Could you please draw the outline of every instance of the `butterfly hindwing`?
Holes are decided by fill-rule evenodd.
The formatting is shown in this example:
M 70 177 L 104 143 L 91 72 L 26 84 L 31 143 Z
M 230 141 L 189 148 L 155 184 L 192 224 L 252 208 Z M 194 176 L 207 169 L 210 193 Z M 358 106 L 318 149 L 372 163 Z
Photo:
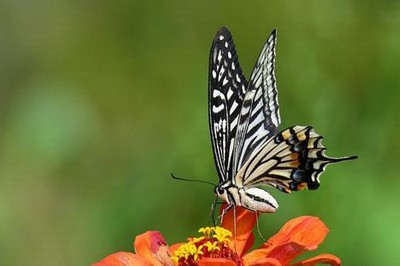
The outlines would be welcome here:
M 282 191 L 287 192 L 301 190 L 305 188 L 313 190 L 318 188 L 320 184 L 319 177 L 321 173 L 325 170 L 326 165 L 344 160 L 353 159 L 353 157 L 334 158 L 328 157 L 324 154 L 325 148 L 322 144 L 323 137 L 316 133 L 313 128 L 306 126 L 294 126 L 281 132 L 267 142 L 262 148 L 257 151 L 251 159 L 247 161 L 237 175 L 237 183 L 245 187 L 252 187 L 262 185 L 269 185 L 277 188 Z
M 214 157 L 220 180 L 225 180 L 229 178 L 233 178 L 234 174 L 232 170 L 233 147 L 235 138 L 240 110 L 244 96 L 247 83 L 239 64 L 234 43 L 231 34 L 227 28 L 224 27 L 219 30 L 214 38 L 210 54 L 209 73 L 209 123 L 213 149 Z

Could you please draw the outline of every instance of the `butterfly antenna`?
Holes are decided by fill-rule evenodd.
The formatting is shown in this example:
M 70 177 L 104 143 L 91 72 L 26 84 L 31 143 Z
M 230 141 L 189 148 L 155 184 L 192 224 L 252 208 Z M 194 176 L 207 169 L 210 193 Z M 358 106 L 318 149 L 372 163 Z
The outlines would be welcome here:
M 185 181 L 194 182 L 203 183 L 211 185 L 215 187 L 216 185 L 216 184 L 204 180 L 190 179 L 179 177 L 175 175 L 172 173 L 171 172 L 171 177 L 176 180 Z

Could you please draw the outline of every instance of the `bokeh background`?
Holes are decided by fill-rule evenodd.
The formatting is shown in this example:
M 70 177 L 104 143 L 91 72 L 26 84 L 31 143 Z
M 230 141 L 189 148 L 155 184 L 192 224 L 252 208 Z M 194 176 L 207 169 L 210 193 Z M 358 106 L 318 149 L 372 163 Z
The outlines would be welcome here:
M 248 78 L 259 52 L 272 29 L 278 28 L 278 40 L 276 70 L 283 128 L 296 124 L 313 126 L 324 136 L 329 156 L 358 155 L 358 160 L 329 167 L 323 176 L 320 189 L 287 195 L 270 189 L 281 205 L 277 213 L 260 217 L 260 226 L 264 236 L 272 236 L 288 219 L 302 215 L 318 215 L 330 229 L 330 234 L 316 253 L 329 252 L 341 257 L 344 265 L 395 265 L 399 260 L 400 182 L 398 165 L 400 145 L 399 128 L 400 3 L 396 1 L 250 1 L 134 1 L 0 0 L 0 265 L 88 265 L 116 251 L 132 249 L 133 237 L 147 230 L 160 230 L 170 244 L 183 240 L 210 223 L 209 208 L 214 196 L 212 187 L 204 184 L 180 182 L 170 179 L 171 172 L 184 177 L 217 182 L 208 130 L 207 97 L 208 56 L 212 38 L 221 25 L 227 25 L 232 31 L 244 73 Z

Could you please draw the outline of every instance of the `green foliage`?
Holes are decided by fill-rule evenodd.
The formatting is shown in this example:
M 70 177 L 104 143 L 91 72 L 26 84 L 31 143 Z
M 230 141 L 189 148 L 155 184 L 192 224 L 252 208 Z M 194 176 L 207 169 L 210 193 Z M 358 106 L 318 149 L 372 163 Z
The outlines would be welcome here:
M 400 60 L 400 5 L 395 1 L 254 1 L 245 4 L 241 1 L 110 1 L 23 1 L 1 0 L 0 8 L 0 207 L 0 265 L 87 265 L 119 250 L 132 250 L 133 236 L 148 230 L 160 230 L 170 243 L 183 241 L 200 227 L 209 224 L 209 207 L 214 197 L 212 188 L 202 184 L 177 182 L 170 178 L 170 173 L 217 182 L 210 145 L 207 116 L 207 79 L 209 50 L 213 36 L 222 24 L 232 29 L 244 73 L 248 76 L 264 42 L 273 28 L 278 28 L 277 76 L 283 128 L 295 124 L 312 125 L 324 136 L 329 156 L 358 155 L 358 160 L 329 167 L 321 179 L 322 185 L 317 191 L 286 194 L 271 190 L 281 206 L 275 214 L 261 216 L 260 226 L 265 237 L 275 233 L 288 219 L 301 215 L 313 215 L 321 217 L 331 231 L 318 253 L 330 252 L 340 256 L 346 265 L 391 265 L 400 260 L 397 249 L 400 213 L 395 205 L 400 199 L 397 161 L 399 157 L 400 142 L 397 137 L 400 127 L 398 104 L 400 98 L 398 67 Z

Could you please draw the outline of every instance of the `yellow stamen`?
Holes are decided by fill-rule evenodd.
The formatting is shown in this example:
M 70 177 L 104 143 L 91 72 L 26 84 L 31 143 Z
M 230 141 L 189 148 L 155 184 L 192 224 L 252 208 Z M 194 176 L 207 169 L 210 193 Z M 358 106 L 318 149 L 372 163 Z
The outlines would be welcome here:
M 207 247 L 207 251 L 210 252 L 217 250 L 218 252 L 220 249 L 220 247 L 218 247 L 219 242 L 215 242 L 211 243 L 212 242 L 208 241 L 203 245 Z
M 203 233 L 206 237 L 209 237 L 211 232 L 214 230 L 214 227 L 203 227 L 198 230 L 199 233 Z
M 230 241 L 231 236 L 232 238 L 232 233 L 229 231 L 221 227 L 217 226 L 214 231 L 213 237 L 217 239 L 218 242 L 223 243 L 229 243 Z
M 201 241 L 206 237 L 202 236 L 197 238 L 192 238 L 191 242 L 196 243 Z
M 196 262 L 199 257 L 199 255 L 203 255 L 203 253 L 199 247 L 198 249 L 194 243 L 195 242 L 190 241 L 190 242 L 184 244 L 179 247 L 175 252 L 174 256 L 171 257 L 173 261 L 178 262 L 180 258 L 184 257 L 186 260 L 190 257 L 188 256 L 193 256 L 193 258 Z
M 182 259 L 187 260 L 190 258 L 196 263 L 204 254 L 204 252 L 210 253 L 215 251 L 219 251 L 223 248 L 229 243 L 232 236 L 231 232 L 221 227 L 217 226 L 218 227 L 208 227 L 200 228 L 199 232 L 205 235 L 197 238 L 190 238 L 187 243 L 183 244 L 175 251 L 174 256 L 170 257 L 175 264 L 178 264 Z M 206 243 L 199 245 L 202 241 Z

